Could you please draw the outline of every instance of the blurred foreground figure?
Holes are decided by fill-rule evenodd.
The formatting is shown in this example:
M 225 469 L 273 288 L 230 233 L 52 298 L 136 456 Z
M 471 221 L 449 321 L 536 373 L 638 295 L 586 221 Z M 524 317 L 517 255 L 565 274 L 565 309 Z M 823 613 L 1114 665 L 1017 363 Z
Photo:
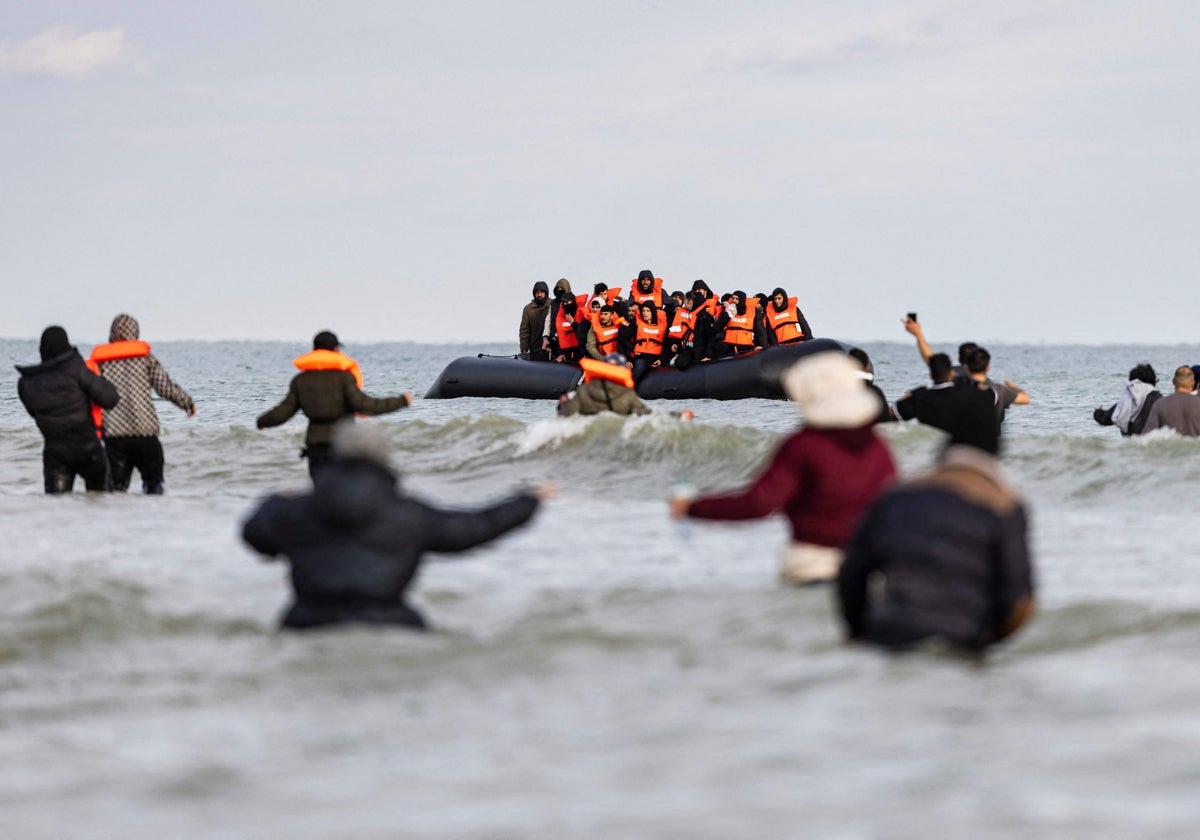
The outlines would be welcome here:
M 346 420 L 334 427 L 332 456 L 315 478 L 312 492 L 294 496 L 274 495 L 265 500 L 243 526 L 243 539 L 256 550 L 272 557 L 283 555 L 290 563 L 294 600 L 282 618 L 284 628 L 307 628 L 339 623 L 396 624 L 420 629 L 426 626 L 423 616 L 405 602 L 405 593 L 427 552 L 460 552 L 489 541 L 530 520 L 541 500 L 553 495 L 553 486 L 544 486 L 477 511 L 442 511 L 402 494 L 381 431 Z
M 113 384 L 89 369 L 61 326 L 49 326 L 42 333 L 39 349 L 41 361 L 38 365 L 19 366 L 18 396 L 44 436 L 43 465 L 45 492 L 49 494 L 72 492 L 76 475 L 83 477 L 87 491 L 109 491 L 109 467 L 93 414 L 93 405 L 110 410 L 118 404 L 118 392 Z
M 838 580 L 840 606 L 849 637 L 896 650 L 908 649 L 928 640 L 936 640 L 975 654 L 1015 632 L 1028 618 L 1033 606 L 1033 576 L 1027 540 L 1026 514 L 1019 499 L 1001 475 L 999 462 L 987 452 L 971 446 L 950 445 L 932 473 L 883 494 L 870 508 L 848 546 Z
M 677 519 L 687 516 L 705 519 L 746 520 L 784 511 L 791 522 L 792 540 L 785 554 L 780 576 L 785 582 L 803 584 L 834 580 L 843 557 L 842 550 L 863 510 L 895 476 L 895 466 L 888 448 L 871 428 L 880 411 L 877 397 L 863 386 L 859 365 L 840 352 L 815 354 L 798 362 L 783 374 L 784 389 L 803 414 L 805 427 L 784 441 L 763 473 L 743 492 L 691 500 L 679 495 L 671 499 L 671 515 Z

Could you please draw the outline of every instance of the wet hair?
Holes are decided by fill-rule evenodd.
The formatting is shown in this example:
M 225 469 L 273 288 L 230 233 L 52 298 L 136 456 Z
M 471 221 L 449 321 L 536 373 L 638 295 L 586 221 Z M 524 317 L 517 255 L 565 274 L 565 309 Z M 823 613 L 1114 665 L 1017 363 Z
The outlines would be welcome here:
M 968 371 L 973 374 L 981 373 L 986 371 L 990 363 L 990 353 L 984 348 L 976 346 L 967 354 L 964 363 Z
M 935 384 L 939 384 L 948 381 L 952 376 L 953 367 L 949 356 L 944 353 L 937 353 L 930 356 L 928 364 L 931 379 Z
M 862 367 L 864 371 L 871 371 L 871 363 L 868 354 L 860 348 L 855 347 L 848 351 L 848 355 L 859 363 Z
M 1152 366 L 1148 363 L 1142 362 L 1129 371 L 1129 379 L 1139 381 L 1153 386 L 1157 384 L 1157 376 Z
M 975 342 L 965 342 L 958 347 L 958 360 L 960 364 L 966 365 L 968 356 L 971 352 L 979 347 Z

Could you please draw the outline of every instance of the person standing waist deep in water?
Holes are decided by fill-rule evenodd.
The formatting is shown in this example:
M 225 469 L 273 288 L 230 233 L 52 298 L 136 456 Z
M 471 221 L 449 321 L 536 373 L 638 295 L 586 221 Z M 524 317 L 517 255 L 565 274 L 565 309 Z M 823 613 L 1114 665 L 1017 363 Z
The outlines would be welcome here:
M 149 344 L 139 340 L 140 328 L 136 319 L 127 314 L 118 314 L 110 326 L 109 342 L 93 349 L 89 363 L 116 386 L 120 399 L 116 407 L 103 412 L 102 426 L 113 491 L 126 492 L 135 468 L 139 471 L 145 494 L 162 494 L 164 490 L 164 453 L 159 437 L 159 419 L 152 399 L 151 390 L 178 406 L 190 417 L 195 415 L 195 405 L 188 393 L 173 381 L 159 362 L 151 353 Z
M 361 391 L 362 378 L 357 362 L 341 352 L 339 340 L 334 333 L 326 330 L 318 333 L 313 339 L 313 351 L 294 359 L 294 365 L 302 371 L 290 381 L 288 392 L 283 401 L 257 418 L 256 425 L 258 429 L 282 425 L 298 411 L 303 412 L 309 423 L 301 456 L 308 459 L 310 476 L 314 477 L 330 456 L 333 425 L 341 418 L 353 418 L 354 414 L 378 415 L 392 412 L 413 404 L 411 391 L 392 397 L 374 398 Z
M 118 404 L 119 394 L 113 384 L 89 369 L 61 326 L 49 326 L 42 333 L 39 350 L 41 361 L 38 365 L 19 366 L 18 396 L 44 436 L 43 465 L 45 492 L 49 494 L 70 493 L 77 475 L 83 476 L 87 491 L 107 491 L 110 485 L 107 459 L 93 420 L 93 404 L 109 410 Z

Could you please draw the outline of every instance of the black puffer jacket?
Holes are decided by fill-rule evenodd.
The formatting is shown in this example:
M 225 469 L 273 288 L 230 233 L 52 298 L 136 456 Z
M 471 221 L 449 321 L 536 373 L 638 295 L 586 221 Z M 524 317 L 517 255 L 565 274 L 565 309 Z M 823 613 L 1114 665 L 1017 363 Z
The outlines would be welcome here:
M 74 438 L 84 441 L 95 438 L 96 433 L 91 414 L 92 402 L 98 403 L 104 409 L 112 409 L 118 403 L 118 391 L 112 383 L 89 370 L 77 350 L 73 346 L 68 351 L 36 365 L 15 366 L 21 376 L 18 382 L 18 395 L 47 441 Z
M 524 494 L 476 511 L 441 511 L 402 494 L 392 473 L 370 460 L 343 457 L 332 461 L 316 477 L 313 492 L 300 496 L 272 496 L 244 523 L 243 538 L 257 551 L 272 556 L 285 555 L 290 562 L 295 601 L 283 619 L 284 626 L 305 627 L 346 621 L 423 625 L 420 615 L 404 603 L 404 595 L 426 552 L 460 552 L 486 542 L 530 520 L 539 503 L 531 494 Z

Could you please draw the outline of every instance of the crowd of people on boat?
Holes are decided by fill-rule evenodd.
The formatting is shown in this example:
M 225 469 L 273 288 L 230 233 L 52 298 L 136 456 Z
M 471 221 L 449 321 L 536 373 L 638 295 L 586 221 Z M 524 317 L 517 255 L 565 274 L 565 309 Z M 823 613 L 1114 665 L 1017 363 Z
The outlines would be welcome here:
M 670 364 L 682 370 L 696 363 L 785 344 L 794 344 L 814 337 L 796 297 L 781 289 L 750 295 L 740 289 L 717 296 L 704 280 L 696 280 L 689 291 L 665 291 L 663 279 L 646 268 L 626 289 L 596 282 L 590 294 L 576 294 L 565 277 L 556 282 L 552 291 L 544 280 L 533 284 L 532 299 L 523 309 L 518 332 L 520 355 L 526 359 L 574 364 L 585 358 L 601 360 L 613 353 L 621 353 L 632 365 L 635 383 L 651 369 Z

